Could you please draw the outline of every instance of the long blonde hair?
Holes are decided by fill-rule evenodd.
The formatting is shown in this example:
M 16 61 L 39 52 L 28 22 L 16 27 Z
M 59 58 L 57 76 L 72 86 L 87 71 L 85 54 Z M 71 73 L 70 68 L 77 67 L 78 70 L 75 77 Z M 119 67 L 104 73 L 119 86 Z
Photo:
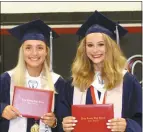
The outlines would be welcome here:
M 122 52 L 114 40 L 113 40 L 108 36 L 106 34 L 102 33 L 104 41 L 105 41 L 105 47 L 106 49 L 105 58 L 103 62 L 103 66 L 101 70 L 101 76 L 105 83 L 105 88 L 109 89 L 113 88 L 119 84 L 122 81 L 123 77 L 122 72 L 125 67 L 127 61 Z M 72 65 L 72 69 L 71 70 L 72 72 L 73 82 L 72 84 L 77 87 L 80 88 L 81 91 L 83 91 L 89 87 L 91 87 L 90 86 L 94 79 L 95 73 L 96 71 L 94 70 L 93 63 L 87 56 L 86 53 L 86 37 L 80 41 L 79 46 L 77 50 L 76 56 Z
M 23 44 L 22 45 L 19 50 L 19 53 L 18 62 L 16 66 L 13 70 L 14 71 L 12 75 L 13 80 L 15 85 L 20 86 L 25 86 L 26 82 L 25 76 L 26 66 L 24 59 Z M 49 68 L 50 64 L 50 59 L 49 54 L 50 50 L 49 49 L 47 45 L 46 49 L 47 47 L 47 55 L 44 62 L 42 71 L 43 75 L 42 73 L 42 79 L 41 77 L 42 84 L 48 85 L 44 87 L 49 87 L 51 91 L 54 91 L 55 93 L 55 90 L 53 82 L 51 73 Z

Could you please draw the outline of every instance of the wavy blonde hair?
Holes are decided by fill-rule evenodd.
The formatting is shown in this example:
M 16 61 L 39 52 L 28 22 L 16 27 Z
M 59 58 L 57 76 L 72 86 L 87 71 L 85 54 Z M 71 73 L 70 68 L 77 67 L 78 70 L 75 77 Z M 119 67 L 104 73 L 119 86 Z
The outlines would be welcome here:
M 114 40 L 113 40 L 108 36 L 106 34 L 102 33 L 105 44 L 106 54 L 105 52 L 105 57 L 101 71 L 101 76 L 105 83 L 105 88 L 110 89 L 114 88 L 116 86 L 122 81 L 123 77 L 123 76 L 122 72 L 126 65 L 127 61 L 119 47 Z M 77 51 L 76 56 L 72 65 L 71 72 L 72 70 L 73 83 L 71 84 L 79 88 L 80 88 L 81 91 L 83 91 L 89 87 L 91 87 L 90 86 L 94 79 L 95 73 L 96 72 L 94 69 L 93 62 L 87 57 L 86 52 L 86 37 L 80 41 Z
M 25 86 L 26 82 L 25 76 L 26 66 L 24 59 L 24 58 L 23 43 L 19 50 L 19 53 L 18 62 L 16 66 L 13 70 L 14 71 L 12 75 L 13 80 L 15 85 L 20 86 Z M 47 47 L 47 55 L 44 62 L 42 72 L 42 77 L 41 79 L 42 83 L 41 83 L 45 88 L 48 87 L 50 88 L 50 90 L 55 92 L 55 90 L 54 85 L 52 80 L 52 76 L 50 72 L 49 65 L 50 67 L 50 60 L 49 53 L 50 51 L 47 45 L 46 49 Z

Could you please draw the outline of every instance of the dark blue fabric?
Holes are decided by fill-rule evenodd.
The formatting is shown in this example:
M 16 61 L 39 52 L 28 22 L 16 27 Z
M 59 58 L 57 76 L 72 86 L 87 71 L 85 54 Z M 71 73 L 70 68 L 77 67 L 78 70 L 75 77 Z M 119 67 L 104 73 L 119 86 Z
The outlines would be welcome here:
M 46 43 L 48 43 L 48 42 L 44 36 L 43 34 L 39 33 L 28 33 L 24 35 L 21 41 L 21 43 L 22 43 L 27 40 L 40 40 Z
M 88 88 L 86 98 L 86 104 L 93 104 L 91 93 L 90 88 Z
M 87 31 L 85 35 L 85 36 L 91 33 L 102 33 L 106 34 L 112 38 L 114 40 L 116 40 L 116 36 L 109 30 L 97 24 L 93 25 L 87 30 Z
M 0 77 L 0 113 L 1 111 L 0 115 L 1 117 L 2 112 L 5 107 L 6 106 L 10 104 L 10 77 L 8 73 L 3 73 Z M 60 77 L 55 84 L 55 87 L 58 94 L 55 95 L 55 107 L 54 112 L 57 118 L 58 122 L 57 121 L 57 126 L 56 128 L 52 128 L 52 132 L 63 132 L 61 124 L 63 124 L 59 121 L 61 121 L 61 114 L 60 116 L 61 111 L 59 103 L 63 94 L 64 89 L 65 85 L 66 84 L 64 79 Z M 0 132 L 8 132 L 9 126 L 9 120 L 3 119 L 5 118 L 0 117 Z M 35 123 L 35 120 L 33 119 L 28 119 L 27 124 L 27 132 L 31 132 L 30 131 L 31 126 Z
M 57 127 L 56 128 L 52 128 L 52 132 L 63 132 L 62 125 L 62 121 L 61 114 L 62 110 L 60 105 L 61 99 L 62 101 L 63 94 L 65 87 L 66 83 L 64 79 L 60 77 L 56 83 L 55 82 L 55 86 L 57 94 L 55 96 L 55 106 L 54 113 L 57 118 Z
M 90 88 L 88 88 L 86 98 L 86 104 L 93 104 L 93 102 L 91 94 Z M 100 100 L 101 92 L 97 90 L 99 98 Z
M 128 73 L 124 76 L 123 91 L 124 95 L 123 93 L 122 108 L 122 117 L 125 118 L 126 118 L 127 124 L 126 132 L 141 132 L 142 126 L 142 90 L 141 86 L 138 82 L 136 78 L 132 74 Z
M 8 132 L 9 125 L 9 121 L 1 117 L 3 111 L 6 106 L 10 104 L 10 76 L 6 73 L 5 73 L 1 75 L 0 78 L 0 132 Z
M 142 90 L 141 86 L 138 82 L 134 76 L 127 72 L 124 77 L 123 84 L 123 89 L 122 106 L 122 118 L 125 118 L 127 122 L 126 132 L 141 132 L 142 127 L 141 123 L 142 125 Z M 62 100 L 63 103 L 61 103 L 61 108 L 63 112 L 60 114 L 64 117 L 69 116 L 71 116 L 71 106 L 73 103 L 73 93 L 74 89 L 72 85 L 71 87 L 72 80 L 71 79 L 68 83 L 67 87 L 66 87 L 64 92 L 64 96 Z M 86 99 L 86 104 L 92 104 L 92 100 L 90 91 L 88 88 Z
M 92 13 L 90 17 L 89 15 L 89 17 L 81 26 L 76 33 L 79 36 L 81 36 L 81 38 L 85 37 L 86 35 L 90 33 L 94 33 L 98 32 L 100 33 L 104 33 L 108 35 L 113 39 L 115 40 L 116 38 L 116 34 L 115 29 L 116 31 L 116 26 L 118 27 L 119 37 L 120 38 L 124 36 L 128 31 L 117 23 L 109 19 L 101 13 L 96 10 L 93 14 Z
M 30 22 L 19 25 L 11 29 L 8 29 L 9 33 L 19 40 L 20 42 L 21 40 L 21 44 L 26 40 L 41 40 L 45 42 L 46 42 L 47 45 L 50 46 L 50 34 L 51 34 L 53 39 L 55 39 L 60 36 L 45 23 L 42 20 L 38 19 L 36 20 L 30 21 Z M 44 35 L 44 39 L 43 37 Z
M 101 96 L 101 92 L 99 91 L 98 91 L 97 90 L 98 94 L 99 100 Z
M 40 120 L 36 120 L 33 118 L 28 118 L 27 121 L 27 132 L 30 132 L 30 130 L 33 124 L 34 125 L 36 122 L 38 125 Z

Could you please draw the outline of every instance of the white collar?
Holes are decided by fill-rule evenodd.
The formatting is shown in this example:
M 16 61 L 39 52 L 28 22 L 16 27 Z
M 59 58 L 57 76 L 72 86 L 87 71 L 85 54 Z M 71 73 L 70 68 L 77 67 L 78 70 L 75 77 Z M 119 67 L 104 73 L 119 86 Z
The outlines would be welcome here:
M 96 72 L 94 78 L 94 80 L 91 85 L 97 90 L 101 92 L 101 93 L 106 91 L 106 89 L 104 87 L 104 82 L 101 77 L 101 72 Z
M 104 87 L 105 84 L 104 84 L 104 81 L 102 82 L 102 78 L 101 78 L 101 72 L 97 72 L 95 73 L 94 80 L 91 85 L 94 87 L 96 90 L 100 91 L 102 93 L 103 92 L 104 93 L 107 90 Z M 127 71 L 127 70 L 124 70 L 122 71 L 123 75 L 125 75 Z M 102 83 L 101 82 L 102 82 Z

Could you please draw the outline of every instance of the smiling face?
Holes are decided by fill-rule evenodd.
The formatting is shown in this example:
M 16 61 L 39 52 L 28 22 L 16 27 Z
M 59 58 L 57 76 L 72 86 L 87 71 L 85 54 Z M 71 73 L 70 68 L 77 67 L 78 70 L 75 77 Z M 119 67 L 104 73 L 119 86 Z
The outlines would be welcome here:
M 44 62 L 47 55 L 47 50 L 46 45 L 43 41 L 39 40 L 26 40 L 23 45 L 24 59 L 26 63 L 26 66 L 32 68 L 42 68 Z
M 100 65 L 103 61 L 105 57 L 105 43 L 103 37 L 101 33 L 90 33 L 92 34 L 88 34 L 86 37 L 86 53 L 89 59 L 96 65 Z

